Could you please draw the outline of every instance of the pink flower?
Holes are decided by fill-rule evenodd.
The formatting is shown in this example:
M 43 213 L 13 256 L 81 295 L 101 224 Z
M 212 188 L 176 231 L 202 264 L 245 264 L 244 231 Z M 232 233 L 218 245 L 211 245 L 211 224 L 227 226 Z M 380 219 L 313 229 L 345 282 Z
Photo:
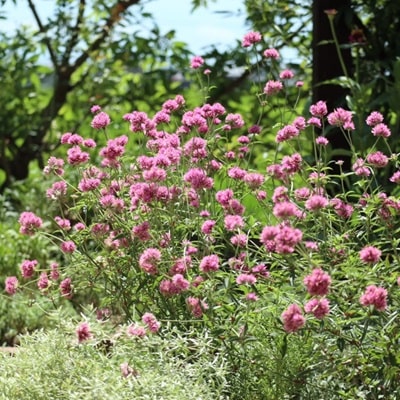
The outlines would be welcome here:
M 88 153 L 81 150 L 82 149 L 78 146 L 74 146 L 67 151 L 67 160 L 69 164 L 73 165 L 77 165 L 86 163 L 89 159 L 90 157 Z
M 321 118 L 325 116 L 328 112 L 327 110 L 327 106 L 325 101 L 318 101 L 317 103 L 310 106 L 310 113 L 311 113 L 313 117 L 317 117 Z
M 128 326 L 127 330 L 127 334 L 130 336 L 138 337 L 140 338 L 145 336 L 146 335 L 146 331 L 144 327 L 135 324 L 133 325 Z
M 48 276 L 46 272 L 42 272 L 40 275 L 37 285 L 39 289 L 43 291 L 47 289 L 49 286 L 49 281 Z
M 236 283 L 239 285 L 247 284 L 250 285 L 254 285 L 257 281 L 256 277 L 254 275 L 250 274 L 240 274 L 236 279 Z
M 308 293 L 312 295 L 323 296 L 327 294 L 329 290 L 331 283 L 331 277 L 321 269 L 314 269 L 311 274 L 305 277 L 303 281 L 306 286 Z
M 139 261 L 139 265 L 143 270 L 149 274 L 153 275 L 157 273 L 157 265 L 158 263 L 161 259 L 161 253 L 158 249 L 154 248 L 147 248 L 140 256 Z
M 144 221 L 144 222 L 140 224 L 133 227 L 132 230 L 132 236 L 137 239 L 141 241 L 146 241 L 151 239 L 151 236 L 149 232 L 150 226 L 149 222 L 148 221 Z
M 291 304 L 282 314 L 281 316 L 284 326 L 284 330 L 289 333 L 295 332 L 301 328 L 305 325 L 305 319 L 299 306 L 295 304 Z
M 31 278 L 33 275 L 35 271 L 36 266 L 38 265 L 38 261 L 36 260 L 24 260 L 20 266 L 21 273 L 23 278 Z
M 186 301 L 188 307 L 192 314 L 195 318 L 200 318 L 203 314 L 203 312 L 209 308 L 207 303 L 204 301 L 202 301 L 197 298 L 192 297 L 188 297 Z
M 263 184 L 265 179 L 263 175 L 259 173 L 247 173 L 244 177 L 243 179 L 246 184 L 252 189 L 254 189 L 258 188 Z
M 290 70 L 286 69 L 282 71 L 281 71 L 279 75 L 280 79 L 292 79 L 294 77 L 294 73 Z
M 315 141 L 317 145 L 327 146 L 329 143 L 328 139 L 322 136 L 318 136 L 320 137 L 317 137 Z
M 312 195 L 305 203 L 305 208 L 312 211 L 317 211 L 328 206 L 329 202 L 329 201 L 326 197 L 319 195 Z
M 90 109 L 90 112 L 93 114 L 95 114 L 101 111 L 101 106 L 97 105 L 93 105 Z
M 81 343 L 93 337 L 88 323 L 86 322 L 81 322 L 76 329 L 76 333 L 78 340 L 79 343 Z
M 365 246 L 359 253 L 360 258 L 363 262 L 368 263 L 375 263 L 379 261 L 382 253 L 379 249 L 373 246 Z
M 278 143 L 280 143 L 291 139 L 298 136 L 300 132 L 298 128 L 297 128 L 293 125 L 287 125 L 278 131 L 275 140 Z
M 389 160 L 387 156 L 385 155 L 380 151 L 375 151 L 377 152 L 371 153 L 367 156 L 367 161 L 375 167 L 377 168 L 381 168 L 385 167 L 388 163 Z
M 398 184 L 400 183 L 400 171 L 397 171 L 388 179 L 392 182 Z
M 108 114 L 104 112 L 100 112 L 94 116 L 91 122 L 91 126 L 95 129 L 101 129 L 107 127 L 110 123 L 111 122 L 110 118 Z
M 244 222 L 242 217 L 239 215 L 226 215 L 224 219 L 224 223 L 225 229 L 227 229 L 229 231 L 233 231 L 244 226 Z
M 183 178 L 185 182 L 189 183 L 194 190 L 208 189 L 212 188 L 213 184 L 214 183 L 212 178 L 208 177 L 206 172 L 202 169 L 198 168 L 192 168 L 185 174 Z
M 274 48 L 271 48 L 264 50 L 263 54 L 266 58 L 277 59 L 279 58 L 279 52 Z
M 265 94 L 269 96 L 279 92 L 283 89 L 283 85 L 282 82 L 279 81 L 269 80 L 266 84 L 263 91 L 264 91 Z
M 367 287 L 364 293 L 360 298 L 361 305 L 366 306 L 372 305 L 379 311 L 384 311 L 387 307 L 387 290 L 381 287 L 373 285 Z
M 357 176 L 363 176 L 368 177 L 371 173 L 368 167 L 366 167 L 363 159 L 359 157 L 353 165 L 352 168 L 354 172 Z
M 16 293 L 18 286 L 19 283 L 17 277 L 13 276 L 12 276 L 5 278 L 5 290 L 8 294 L 13 295 Z
M 391 132 L 387 125 L 383 123 L 379 123 L 373 127 L 371 131 L 374 136 L 380 136 L 386 138 L 390 137 L 391 136 Z
M 246 293 L 245 299 L 248 301 L 253 302 L 258 301 L 259 298 L 258 297 L 255 293 L 251 292 L 247 294 Z
M 262 39 L 262 37 L 260 33 L 259 32 L 255 32 L 251 31 L 253 32 L 248 32 L 244 37 L 242 41 L 242 47 L 248 47 L 261 41 Z
M 160 329 L 161 325 L 161 323 L 157 321 L 156 317 L 151 313 L 147 312 L 149 313 L 145 313 L 142 317 L 142 322 L 146 325 L 150 332 L 155 333 Z
M 307 302 L 304 307 L 306 313 L 312 313 L 317 319 L 321 319 L 325 317 L 329 312 L 330 311 L 329 302 L 326 298 L 318 299 L 314 298 Z
M 242 233 L 243 234 L 237 234 L 232 237 L 231 236 L 230 242 L 234 245 L 240 247 L 246 247 L 246 246 L 248 242 L 248 238 L 246 234 Z
M 371 112 L 371 114 L 366 118 L 366 122 L 368 126 L 375 126 L 383 122 L 384 119 L 382 114 L 378 112 L 374 111 L 375 112 Z
M 199 267 L 200 271 L 204 272 L 205 273 L 216 271 L 219 269 L 219 258 L 218 256 L 213 254 L 214 255 L 209 255 L 204 257 L 201 261 Z
M 291 202 L 287 201 L 280 201 L 282 202 L 277 202 L 274 206 L 273 211 L 273 215 L 278 218 L 286 219 L 298 215 L 299 210 L 297 206 Z
M 76 249 L 76 246 L 74 242 L 72 241 L 65 241 L 63 242 L 62 242 L 60 247 L 62 252 L 65 253 L 69 254 L 73 253 Z
M 66 195 L 67 191 L 67 186 L 66 182 L 62 181 L 57 181 L 59 182 L 54 182 L 50 188 L 46 190 L 46 197 L 52 200 L 57 200 Z
M 64 297 L 68 299 L 71 299 L 72 297 L 72 293 L 73 289 L 71 283 L 71 278 L 65 278 L 60 284 L 60 290 L 62 297 Z
M 216 221 L 212 220 L 206 220 L 202 225 L 201 230 L 203 233 L 208 235 L 211 234 L 214 227 L 216 223 Z
M 49 158 L 47 165 L 43 170 L 44 174 L 49 175 L 50 173 L 54 173 L 56 175 L 61 176 L 65 173 L 63 168 L 64 164 L 64 160 L 63 159 L 59 159 L 53 156 Z
M 20 216 L 19 220 L 18 221 L 21 225 L 20 229 L 20 233 L 24 234 L 25 235 L 32 236 L 38 228 L 39 229 L 42 225 L 42 219 L 36 216 L 34 213 L 30 212 L 23 212 Z
M 54 262 L 50 264 L 50 279 L 54 280 L 52 281 L 58 280 L 60 276 L 59 271 L 59 267 L 58 263 Z
M 196 56 L 192 58 L 191 63 L 190 65 L 192 69 L 197 69 L 201 67 L 204 63 L 204 59 L 200 56 Z
M 335 126 L 342 127 L 347 130 L 355 130 L 354 125 L 352 119 L 352 115 L 351 111 L 348 111 L 342 108 L 336 108 L 332 113 L 328 114 L 327 119 L 329 124 Z

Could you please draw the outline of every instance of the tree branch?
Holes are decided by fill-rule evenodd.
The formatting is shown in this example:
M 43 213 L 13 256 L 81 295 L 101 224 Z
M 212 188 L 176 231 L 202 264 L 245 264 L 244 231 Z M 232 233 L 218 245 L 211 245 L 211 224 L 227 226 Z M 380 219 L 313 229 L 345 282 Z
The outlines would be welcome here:
M 83 63 L 87 61 L 91 54 L 99 49 L 102 44 L 109 35 L 113 27 L 120 20 L 123 13 L 131 6 L 140 2 L 140 0 L 118 0 L 115 4 L 111 9 L 109 18 L 106 21 L 98 37 L 91 44 L 75 61 L 72 67 L 75 70 L 79 68 Z
M 32 1 L 33 0 L 28 0 L 28 5 L 31 10 L 37 24 L 39 28 L 40 34 L 41 32 L 44 36 L 44 41 L 49 52 L 50 57 L 54 67 L 57 70 L 59 66 L 58 65 L 57 59 L 52 47 L 45 28 L 44 27 L 38 14 L 35 6 Z
M 83 19 L 86 6 L 86 0 L 80 0 L 78 12 L 75 25 L 72 30 L 72 35 L 67 45 L 67 47 L 64 53 L 62 61 L 62 65 L 68 65 L 71 54 L 74 48 L 78 42 L 79 40 L 79 34 L 81 30 L 81 24 L 83 23 Z

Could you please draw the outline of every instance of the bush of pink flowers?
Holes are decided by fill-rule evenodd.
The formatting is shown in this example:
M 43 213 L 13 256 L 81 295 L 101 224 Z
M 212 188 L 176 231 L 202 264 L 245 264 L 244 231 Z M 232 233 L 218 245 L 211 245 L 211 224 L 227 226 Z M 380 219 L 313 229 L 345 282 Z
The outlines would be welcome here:
M 311 105 L 303 115 L 295 115 L 288 107 L 279 126 L 270 127 L 267 120 L 248 121 L 219 103 L 187 107 L 184 96 L 167 100 L 152 116 L 136 109 L 125 115 L 112 115 L 93 105 L 92 132 L 104 132 L 105 143 L 74 133 L 64 133 L 61 138 L 66 157 L 50 157 L 44 171 L 49 186 L 42 198 L 50 204 L 48 216 L 24 211 L 19 221 L 23 235 L 44 235 L 59 246 L 60 252 L 51 265 L 39 265 L 36 260 L 21 260 L 20 275 L 6 278 L 5 289 L 10 296 L 34 286 L 53 302 L 72 301 L 76 307 L 90 303 L 101 314 L 107 309 L 107 317 L 131 323 L 128 335 L 142 337 L 150 333 L 162 333 L 163 327 L 174 325 L 180 329 L 209 330 L 234 359 L 247 347 L 250 355 L 246 362 L 257 364 L 253 342 L 278 348 L 277 365 L 291 352 L 303 354 L 304 381 L 318 375 L 322 385 L 330 385 L 329 376 L 336 382 L 354 383 L 358 390 L 375 390 L 383 395 L 390 392 L 400 372 L 398 346 L 400 335 L 396 321 L 399 303 L 399 229 L 400 201 L 396 196 L 385 193 L 376 184 L 376 175 L 385 167 L 388 182 L 400 184 L 397 155 L 391 152 L 389 139 L 391 132 L 382 115 L 376 111 L 366 116 L 365 124 L 376 139 L 375 146 L 353 154 L 353 169 L 333 176 L 327 150 L 330 144 L 325 134 L 330 126 L 339 127 L 350 142 L 358 130 L 351 111 L 341 108 L 329 110 L 323 100 Z M 273 99 L 290 90 L 299 90 L 302 82 L 292 83 L 294 74 L 286 70 L 267 80 L 259 96 L 265 106 L 273 106 Z M 265 158 L 265 165 L 257 170 L 251 167 L 252 150 L 264 134 L 275 134 L 276 152 Z M 243 46 L 256 51 L 262 36 L 254 32 L 244 37 Z M 91 340 L 90 326 L 86 322 L 76 328 L 79 341 Z M 275 49 L 259 49 L 266 63 L 273 63 L 280 55 Z M 196 57 L 190 66 L 198 73 L 210 73 L 201 57 Z M 114 131 L 112 121 L 125 120 L 125 129 Z

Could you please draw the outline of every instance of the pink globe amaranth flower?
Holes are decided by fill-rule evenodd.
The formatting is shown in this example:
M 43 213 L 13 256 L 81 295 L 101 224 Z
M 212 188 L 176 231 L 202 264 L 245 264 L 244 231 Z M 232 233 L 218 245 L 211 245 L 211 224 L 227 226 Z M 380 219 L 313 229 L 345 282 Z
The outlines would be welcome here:
M 380 259 L 382 252 L 377 248 L 373 246 L 365 246 L 359 253 L 360 258 L 363 262 L 368 263 L 377 263 Z
M 251 31 L 244 35 L 242 42 L 242 47 L 249 47 L 253 44 L 255 44 L 261 41 L 262 39 L 262 35 L 258 32 Z
M 196 56 L 192 58 L 190 65 L 192 69 L 197 69 L 201 67 L 204 63 L 204 59 L 200 56 Z
M 147 312 L 149 313 L 145 313 L 142 317 L 142 322 L 146 325 L 150 332 L 154 333 L 158 332 L 161 326 L 161 323 L 157 321 L 156 317 L 151 313 Z
M 146 336 L 146 329 L 142 326 L 140 326 L 136 324 L 128 326 L 127 330 L 127 334 L 130 336 L 142 338 L 142 337 Z
M 91 332 L 89 324 L 86 322 L 81 322 L 76 329 L 76 335 L 78 339 L 78 343 L 81 343 L 90 339 L 94 336 L 93 335 Z
M 244 222 L 242 217 L 239 215 L 226 215 L 224 219 L 224 223 L 225 229 L 229 231 L 233 231 L 244 226 Z
M 20 266 L 21 273 L 23 278 L 31 278 L 33 275 L 38 264 L 38 261 L 36 260 L 24 260 Z
M 14 295 L 17 291 L 17 289 L 19 284 L 18 280 L 16 276 L 10 276 L 5 279 L 5 290 L 7 294 Z
M 212 178 L 208 177 L 206 172 L 202 169 L 198 168 L 192 168 L 183 177 L 185 182 L 189 183 L 194 190 L 208 189 L 212 188 L 214 182 Z
M 40 290 L 44 291 L 49 287 L 50 283 L 48 276 L 46 272 L 42 272 L 40 275 L 37 285 Z
M 70 165 L 76 165 L 83 164 L 89 161 L 90 157 L 88 153 L 81 150 L 82 149 L 78 146 L 74 146 L 68 150 L 67 153 L 67 160 Z
M 309 109 L 312 116 L 315 117 L 321 118 L 325 116 L 328 112 L 326 102 L 324 101 L 318 101 L 318 102 L 310 106 L 310 109 Z
M 265 179 L 263 175 L 259 173 L 248 173 L 244 176 L 243 181 L 252 189 L 256 189 L 260 187 L 264 183 Z
M 60 284 L 60 288 L 61 296 L 66 298 L 67 299 L 71 299 L 72 297 L 73 288 L 71 282 L 71 278 L 65 278 Z
M 366 306 L 372 305 L 379 311 L 384 311 L 387 307 L 387 290 L 381 287 L 373 285 L 367 287 L 364 293 L 360 298 L 361 305 Z
M 60 248 L 63 253 L 69 254 L 73 253 L 76 249 L 76 246 L 74 242 L 70 240 L 71 241 L 65 241 L 61 243 Z
M 305 324 L 305 319 L 299 306 L 295 304 L 291 304 L 282 314 L 281 316 L 283 323 L 285 332 L 291 333 L 295 332 L 302 328 Z
M 283 88 L 283 85 L 281 81 L 279 81 L 269 80 L 266 84 L 263 90 L 265 94 L 269 96 L 280 92 Z
M 288 69 L 284 69 L 286 70 L 281 71 L 279 75 L 280 79 L 284 80 L 287 79 L 291 79 L 295 76 L 294 75 L 293 71 L 292 71 Z
M 276 203 L 273 208 L 273 215 L 278 218 L 286 219 L 288 218 L 297 216 L 299 211 L 298 207 L 293 203 L 289 201 L 282 201 Z
M 250 274 L 240 274 L 236 279 L 236 283 L 239 285 L 247 284 L 249 285 L 253 285 L 257 282 L 257 278 L 254 275 Z
M 318 299 L 314 298 L 307 302 L 304 307 L 306 313 L 311 313 L 318 319 L 323 319 L 323 318 L 330 313 L 329 301 L 325 298 Z
M 317 211 L 326 207 L 329 205 L 329 201 L 326 197 L 319 195 L 312 195 L 305 203 L 305 208 L 311 211 Z
M 278 131 L 275 140 L 278 143 L 280 143 L 291 139 L 298 136 L 300 132 L 298 128 L 292 124 L 293 125 L 287 125 Z
M 195 318 L 201 318 L 205 310 L 209 308 L 208 304 L 204 301 L 197 298 L 192 297 L 188 297 L 186 301 L 188 307 L 190 311 Z
M 264 49 L 263 55 L 267 58 L 274 59 L 278 59 L 280 56 L 278 50 L 277 50 L 274 48 L 269 48 L 265 50 Z
M 375 151 L 377 152 L 371 153 L 367 156 L 367 162 L 371 164 L 375 167 L 378 168 L 383 168 L 388 164 L 389 160 L 387 156 L 385 155 L 380 151 Z
M 95 129 L 102 129 L 108 126 L 111 122 L 111 120 L 108 114 L 104 112 L 100 112 L 94 116 L 91 122 L 91 126 Z
M 329 140 L 326 138 L 322 136 L 320 136 L 315 139 L 316 144 L 323 146 L 327 146 L 329 144 Z
M 311 274 L 305 277 L 303 281 L 306 287 L 309 294 L 311 295 L 324 296 L 328 294 L 331 283 L 331 277 L 321 269 L 318 268 L 313 270 Z
M 93 105 L 90 109 L 90 112 L 93 114 L 95 114 L 101 111 L 101 106 L 97 105 Z
M 154 248 L 148 248 L 143 251 L 139 258 L 139 265 L 141 269 L 142 269 L 149 274 L 153 275 L 157 273 L 158 272 L 157 265 L 158 263 L 161 259 L 161 253 L 158 249 Z
M 245 300 L 252 302 L 258 301 L 259 298 L 258 297 L 255 293 L 251 292 L 247 294 L 246 293 Z
M 335 126 L 342 127 L 346 130 L 354 130 L 355 128 L 352 119 L 352 112 L 344 109 L 342 108 L 337 108 L 327 116 L 328 123 L 331 125 Z
M 371 172 L 368 167 L 366 167 L 363 159 L 359 157 L 353 165 L 352 168 L 354 172 L 357 176 L 363 176 L 368 177 L 371 173 Z
M 238 234 L 237 234 L 232 237 L 231 236 L 230 242 L 235 246 L 242 247 L 242 248 L 246 247 L 246 246 L 248 242 L 248 237 L 246 234 L 242 233 Z
M 372 126 L 373 127 L 383 122 L 384 119 L 382 114 L 379 112 L 374 111 L 370 113 L 366 119 L 366 122 L 368 126 Z
M 205 235 L 209 235 L 211 234 L 214 227 L 216 223 L 216 221 L 212 220 L 207 220 L 202 224 L 201 229 L 202 233 L 207 234 Z
M 32 236 L 42 225 L 43 224 L 42 219 L 31 212 L 22 212 L 20 216 L 18 221 L 21 225 L 20 229 L 20 233 L 24 234 L 25 235 Z
M 52 200 L 57 200 L 66 195 L 67 193 L 67 186 L 66 182 L 62 181 L 57 181 L 59 182 L 54 182 L 50 188 L 46 190 L 46 197 Z
M 64 160 L 51 156 L 49 159 L 46 167 L 44 167 L 43 171 L 45 175 L 50 175 L 48 174 L 53 173 L 58 176 L 62 176 L 64 173 L 64 168 L 63 170 L 64 164 Z
M 219 268 L 219 261 L 220 261 L 218 256 L 214 254 L 206 256 L 201 260 L 199 267 L 200 271 L 204 272 L 205 273 L 217 271 Z
M 379 123 L 373 127 L 371 131 L 374 136 L 380 136 L 386 138 L 390 137 L 391 136 L 391 132 L 387 125 L 383 123 Z
M 398 184 L 400 183 L 400 171 L 397 171 L 388 179 L 392 182 Z

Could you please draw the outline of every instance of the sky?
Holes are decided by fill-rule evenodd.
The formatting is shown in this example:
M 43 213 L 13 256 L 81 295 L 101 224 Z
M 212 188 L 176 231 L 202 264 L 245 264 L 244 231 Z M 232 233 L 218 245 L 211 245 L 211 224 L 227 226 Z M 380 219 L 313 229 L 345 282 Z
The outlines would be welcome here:
M 248 30 L 244 24 L 244 12 L 239 17 L 236 11 L 244 9 L 243 0 L 218 0 L 215 2 L 210 0 L 207 8 L 202 7 L 191 13 L 192 5 L 190 0 L 154 0 L 145 2 L 145 10 L 153 14 L 162 32 L 166 32 L 173 29 L 176 31 L 176 40 L 187 42 L 191 50 L 196 54 L 201 55 L 204 51 L 205 47 L 213 44 L 222 49 L 234 44 L 236 40 L 241 40 L 243 36 Z M 1 30 L 11 30 L 23 22 L 25 24 L 34 23 L 31 13 L 25 1 L 19 1 L 17 8 L 10 2 L 2 9 L 7 15 L 7 20 L 0 20 Z M 53 0 L 35 0 L 40 15 L 44 18 L 48 15 L 49 5 Z M 233 12 L 234 16 L 230 16 L 216 12 L 221 10 L 226 11 L 228 10 Z

